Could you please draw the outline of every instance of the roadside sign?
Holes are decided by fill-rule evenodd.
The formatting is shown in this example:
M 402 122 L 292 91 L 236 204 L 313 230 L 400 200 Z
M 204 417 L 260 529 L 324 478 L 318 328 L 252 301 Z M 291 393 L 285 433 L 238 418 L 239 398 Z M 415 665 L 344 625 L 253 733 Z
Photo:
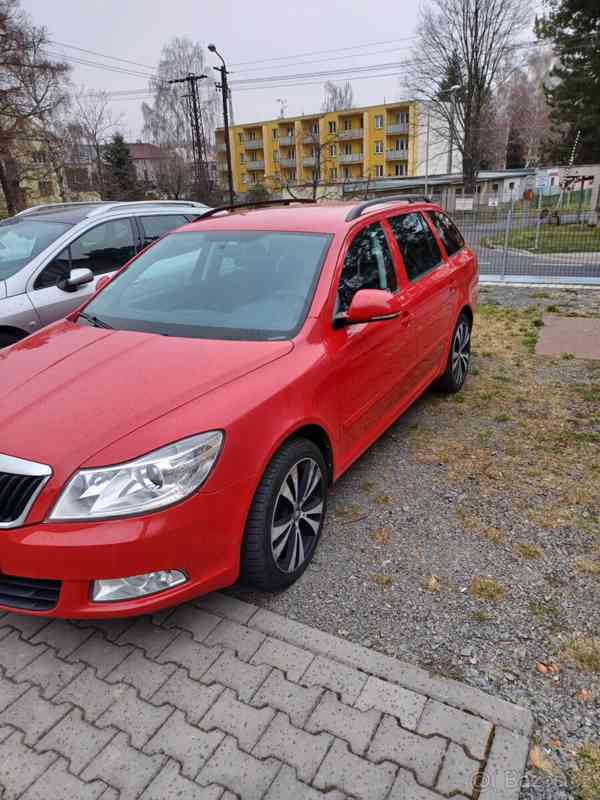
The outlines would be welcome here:
M 488 206 L 491 207 L 497 207 L 498 205 L 498 198 L 496 197 L 490 197 L 488 200 Z
M 468 211 L 473 210 L 473 206 L 474 202 L 472 197 L 456 197 L 455 202 L 455 210 Z
M 542 190 L 547 188 L 548 182 L 548 174 L 546 170 L 538 170 L 535 174 L 535 186 L 536 190 Z

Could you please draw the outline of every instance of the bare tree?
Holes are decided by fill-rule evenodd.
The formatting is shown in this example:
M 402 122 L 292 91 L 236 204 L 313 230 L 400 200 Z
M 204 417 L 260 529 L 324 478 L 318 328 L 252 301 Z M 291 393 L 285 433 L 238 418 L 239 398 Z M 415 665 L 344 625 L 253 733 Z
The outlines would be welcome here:
M 323 88 L 324 96 L 321 108 L 322 112 L 331 112 L 351 109 L 354 105 L 354 95 L 351 83 L 347 81 L 341 86 L 327 80 Z
M 323 186 L 332 185 L 331 170 L 336 163 L 336 150 L 339 146 L 340 141 L 337 134 L 329 134 L 326 139 L 321 140 L 319 134 L 314 134 L 311 138 L 312 155 L 307 156 L 313 160 L 310 177 L 305 181 L 301 183 L 286 177 L 281 169 L 272 177 L 272 182 L 277 190 L 284 191 L 293 198 L 306 197 L 307 192 L 311 199 L 316 200 L 318 196 L 322 198 L 326 197 L 327 192 L 319 191 Z M 303 143 L 299 142 L 295 145 L 298 147 Z
M 102 192 L 103 180 L 103 169 L 102 148 L 122 122 L 122 115 L 115 115 L 110 107 L 107 92 L 88 90 L 82 87 L 80 91 L 76 94 L 73 100 L 71 125 L 70 130 L 71 135 L 74 139 L 78 134 L 82 137 L 79 147 L 83 146 L 87 147 L 94 161 L 95 171 L 97 179 L 97 188 Z M 77 147 L 76 141 L 72 141 L 72 146 Z
M 518 61 L 517 38 L 529 24 L 531 16 L 529 4 L 518 0 L 432 0 L 431 4 L 423 9 L 417 31 L 419 40 L 416 49 L 418 56 L 408 64 L 405 82 L 414 97 L 428 102 L 453 135 L 454 143 L 462 157 L 465 192 L 475 192 L 476 178 L 482 162 L 486 105 L 490 102 L 505 63 Z M 446 87 L 449 72 L 456 81 L 453 87 Z
M 0 185 L 4 194 L 8 211 L 11 215 L 24 206 L 25 199 L 22 183 L 25 171 L 23 167 L 37 140 L 37 135 L 31 127 L 63 103 L 66 95 L 65 86 L 68 69 L 66 65 L 49 59 L 44 53 L 44 47 L 48 41 L 46 31 L 32 24 L 30 18 L 20 10 L 18 0 L 0 0 L 0 38 L 3 47 L 0 53 Z

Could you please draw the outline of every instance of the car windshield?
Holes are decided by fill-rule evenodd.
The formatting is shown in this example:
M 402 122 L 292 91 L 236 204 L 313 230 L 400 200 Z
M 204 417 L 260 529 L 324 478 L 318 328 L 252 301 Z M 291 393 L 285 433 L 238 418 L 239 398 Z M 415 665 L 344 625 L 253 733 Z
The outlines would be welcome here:
M 117 329 L 143 331 L 175 336 L 216 339 L 265 340 L 290 338 L 297 333 L 304 322 L 331 236 L 322 234 L 262 231 L 177 232 L 165 237 L 139 256 L 129 267 L 109 284 L 85 309 L 88 318 L 95 317 Z
M 70 224 L 51 221 L 41 221 L 29 219 L 14 218 L 0 222 L 0 280 L 6 279 L 14 274 L 70 228 Z

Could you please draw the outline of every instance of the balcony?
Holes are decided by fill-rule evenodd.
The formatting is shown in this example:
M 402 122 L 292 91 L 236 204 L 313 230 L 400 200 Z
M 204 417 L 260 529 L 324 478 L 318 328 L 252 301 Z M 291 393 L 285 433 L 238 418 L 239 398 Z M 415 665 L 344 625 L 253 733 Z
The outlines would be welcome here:
M 226 171 L 228 170 L 227 163 L 226 161 L 218 160 L 217 163 L 217 169 L 220 171 Z
M 362 162 L 364 157 L 365 156 L 361 153 L 357 154 L 341 154 L 339 157 L 339 161 L 341 164 L 358 163 Z
M 302 140 L 304 144 L 315 144 L 319 142 L 319 132 L 304 132 Z
M 246 150 L 257 150 L 263 148 L 263 140 L 261 139 L 249 140 L 251 139 L 245 139 L 243 143 Z
M 293 136 L 282 136 L 277 139 L 281 147 L 282 146 L 288 146 L 293 145 L 295 144 L 295 140 Z
M 388 124 L 386 127 L 386 132 L 388 135 L 395 134 L 407 134 L 409 128 L 408 123 L 399 123 L 397 124 Z
M 280 158 L 279 163 L 282 168 L 290 168 L 295 169 L 296 167 L 296 159 L 294 158 Z
M 315 167 L 316 165 L 316 157 L 314 156 L 309 156 L 302 159 L 302 163 L 304 167 Z
M 247 170 L 252 171 L 264 170 L 265 164 L 264 160 L 256 160 L 254 161 L 250 161 L 246 162 L 246 166 Z
M 397 150 L 393 149 L 394 150 L 386 150 L 386 160 L 391 161 L 408 160 L 408 149 L 401 150 Z
M 360 140 L 363 138 L 364 132 L 362 128 L 353 128 L 355 129 L 342 130 L 339 132 L 338 137 L 341 140 Z
M 226 152 L 226 144 L 224 143 L 217 143 L 216 146 L 217 151 L 220 152 Z

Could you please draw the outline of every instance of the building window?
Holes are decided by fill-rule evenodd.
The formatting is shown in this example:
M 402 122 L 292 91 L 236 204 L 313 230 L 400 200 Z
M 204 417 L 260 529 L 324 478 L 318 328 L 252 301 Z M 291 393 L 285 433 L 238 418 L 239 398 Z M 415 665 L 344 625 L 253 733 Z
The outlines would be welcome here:
M 256 139 L 256 132 L 255 130 L 251 130 L 248 135 L 248 139 L 251 141 L 257 140 Z
M 335 143 L 330 145 L 330 154 L 333 158 L 334 157 L 337 155 L 337 146 Z
M 240 163 L 243 164 L 245 163 L 245 155 L 244 153 L 240 153 Z
M 408 122 L 408 112 L 402 111 L 396 113 L 396 124 L 407 124 Z
M 337 168 L 332 168 L 330 172 L 330 176 L 332 181 L 338 180 L 337 179 L 338 175 Z
M 279 152 L 278 150 L 274 150 L 273 153 L 273 161 L 276 163 L 278 163 L 279 159 Z
M 510 190 L 514 189 L 515 184 L 514 182 L 510 182 L 509 184 L 509 188 Z
M 343 167 L 343 177 L 346 179 L 350 177 L 350 171 L 349 167 Z
M 375 153 L 378 154 L 382 154 L 383 152 L 383 142 L 384 141 L 380 140 L 375 142 Z
M 375 177 L 383 177 L 383 165 L 376 165 L 375 168 Z
M 242 133 L 239 133 L 238 136 L 240 144 L 242 144 L 244 141 L 244 137 Z
M 375 118 L 375 128 L 378 129 L 382 129 L 383 127 L 383 116 L 381 115 L 376 115 Z
M 395 164 L 395 175 L 398 176 L 403 176 L 404 174 L 404 165 L 399 164 Z
M 39 186 L 39 191 L 40 195 L 44 197 L 51 196 L 53 193 L 53 185 L 51 181 L 44 180 L 40 180 L 38 184 Z
M 289 157 L 291 160 L 295 160 L 296 159 L 296 155 L 295 146 L 294 148 L 293 146 L 289 148 Z
M 287 136 L 291 138 L 295 137 L 294 136 L 294 128 L 292 127 L 288 127 L 287 130 Z
M 350 143 L 346 143 L 345 145 L 344 143 L 344 154 L 347 155 L 351 155 L 352 153 L 352 147 Z
M 493 183 L 492 186 L 492 191 L 494 192 L 498 192 L 499 185 L 497 184 L 499 183 Z
M 329 133 L 336 133 L 337 127 L 337 125 L 335 121 L 331 121 L 328 123 L 329 129 Z
M 345 120 L 344 118 L 344 130 L 351 130 L 352 128 L 352 121 L 350 118 L 346 118 Z
M 278 139 L 278 131 L 275 127 L 272 132 L 273 139 L 276 140 Z
M 34 163 L 45 163 L 46 161 L 46 155 L 43 151 L 39 150 L 41 151 L 33 151 L 32 155 L 32 159 Z
M 404 151 L 408 148 L 406 147 L 407 143 L 406 140 L 402 139 L 397 139 L 396 142 L 395 147 L 396 151 Z
M 312 134 L 316 136 L 320 135 L 319 134 L 319 123 L 317 122 L 312 125 Z

